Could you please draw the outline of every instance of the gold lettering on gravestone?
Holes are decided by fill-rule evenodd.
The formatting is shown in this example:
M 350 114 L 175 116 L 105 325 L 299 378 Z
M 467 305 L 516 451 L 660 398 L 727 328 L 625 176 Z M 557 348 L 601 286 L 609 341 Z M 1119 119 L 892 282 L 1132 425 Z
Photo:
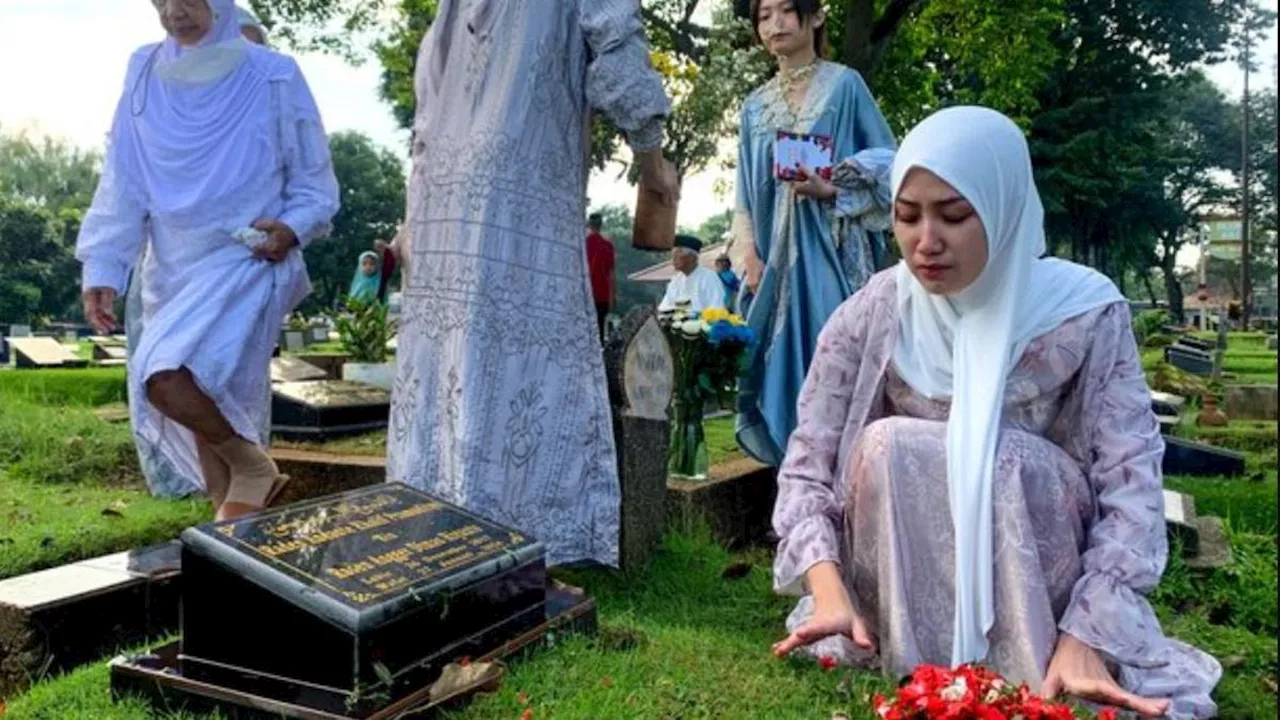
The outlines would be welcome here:
M 300 570 L 289 555 L 300 554 L 360 535 L 388 547 L 370 553 L 366 556 L 323 569 L 315 579 L 351 602 L 363 604 L 427 578 L 497 554 L 524 540 L 521 535 L 504 530 L 497 536 L 479 524 L 472 522 L 421 540 L 402 541 L 403 528 L 421 527 L 417 523 L 431 523 L 426 517 L 445 508 L 436 501 L 422 501 L 400 508 L 401 500 L 390 494 L 379 494 L 368 498 L 359 498 L 297 517 L 288 515 L 254 528 L 263 542 L 253 546 L 257 553 Z

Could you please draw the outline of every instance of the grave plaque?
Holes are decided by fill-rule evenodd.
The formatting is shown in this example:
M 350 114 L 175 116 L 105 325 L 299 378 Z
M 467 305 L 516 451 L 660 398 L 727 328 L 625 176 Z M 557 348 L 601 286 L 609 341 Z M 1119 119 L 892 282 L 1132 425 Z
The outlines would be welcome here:
M 282 332 L 279 344 L 282 350 L 289 352 L 296 352 L 304 350 L 306 346 L 306 341 L 305 332 L 298 330 L 287 330 Z
M 1162 463 L 1162 471 L 1164 475 L 1216 476 L 1239 477 L 1245 473 L 1245 457 L 1239 453 L 1166 435 L 1163 439 L 1166 445 Z
M 403 485 L 386 483 L 232 521 L 189 529 L 183 533 L 182 663 L 184 676 L 220 686 L 247 673 L 290 683 L 307 693 L 309 706 L 331 713 L 366 714 L 432 681 L 460 646 L 478 642 L 485 647 L 516 637 L 546 622 L 546 578 L 544 548 L 538 541 Z
M 302 439 L 317 439 L 379 430 L 387 427 L 390 413 L 390 394 L 383 390 L 358 383 L 339 380 L 319 380 L 304 382 L 283 382 L 273 386 L 272 413 L 272 431 L 287 437 Z
M 665 523 L 670 432 L 667 410 L 672 399 L 674 364 L 670 349 L 652 308 L 641 308 L 631 311 L 611 338 L 605 353 L 622 495 L 620 549 L 623 568 L 631 568 L 645 564 L 661 541 L 661 534 Z
M 1189 347 L 1207 353 L 1211 353 L 1215 348 L 1215 344 L 1200 339 L 1190 335 L 1184 335 L 1177 338 L 1175 346 Z
M 328 375 L 325 371 L 305 361 L 294 356 L 281 356 L 272 359 L 270 365 L 271 383 L 298 382 L 327 379 Z
M 93 359 L 99 361 L 123 361 L 127 360 L 127 348 L 113 344 L 105 344 L 95 343 L 93 346 Z
M 23 338 L 12 338 L 8 341 L 14 353 L 17 367 L 30 369 L 39 368 L 62 368 L 83 367 L 87 365 L 87 361 L 78 358 L 68 349 L 51 337 L 27 337 Z
M 655 317 L 650 314 L 627 344 L 623 360 L 622 383 L 628 415 L 644 419 L 666 421 L 668 417 L 667 413 L 673 394 L 674 363 L 668 343 L 659 326 Z
M 1214 368 L 1214 362 L 1211 355 L 1193 348 L 1176 345 L 1165 348 L 1165 361 L 1183 371 L 1202 376 L 1212 375 Z

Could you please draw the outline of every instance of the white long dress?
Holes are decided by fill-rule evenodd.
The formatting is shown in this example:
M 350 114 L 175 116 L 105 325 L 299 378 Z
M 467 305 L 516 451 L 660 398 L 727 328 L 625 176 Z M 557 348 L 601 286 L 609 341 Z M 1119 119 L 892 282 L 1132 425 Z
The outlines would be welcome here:
M 278 218 L 293 228 L 303 246 L 325 233 L 338 207 L 338 190 L 319 113 L 296 62 L 270 50 L 244 43 L 242 61 L 216 82 L 183 84 L 162 79 L 154 64 L 165 46 L 148 45 L 134 53 L 111 132 L 103 174 L 78 238 L 77 255 L 84 265 L 83 287 L 108 287 L 122 293 L 131 269 L 142 278 L 141 307 L 132 307 L 129 377 L 131 417 L 146 477 L 156 495 L 184 495 L 204 489 L 192 434 L 145 402 L 146 379 L 161 371 L 186 367 L 240 436 L 266 445 L 269 408 L 269 361 L 282 319 L 311 289 L 305 263 L 298 250 L 276 265 L 256 258 L 233 234 L 261 218 Z
M 628 135 L 632 148 L 653 149 L 661 143 L 661 121 L 670 109 L 658 75 L 651 70 L 636 0 L 444 1 L 420 52 L 409 207 L 410 281 L 404 291 L 388 455 L 388 480 L 402 481 L 528 533 L 546 544 L 550 564 L 589 560 L 612 565 L 617 563 L 620 495 L 610 411 L 583 244 L 589 109 L 600 109 Z

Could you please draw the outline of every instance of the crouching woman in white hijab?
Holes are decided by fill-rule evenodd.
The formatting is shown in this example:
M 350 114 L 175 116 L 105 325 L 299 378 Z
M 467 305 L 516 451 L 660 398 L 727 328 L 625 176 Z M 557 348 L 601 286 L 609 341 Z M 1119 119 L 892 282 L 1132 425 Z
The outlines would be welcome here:
M 1163 447 L 1132 333 L 1128 305 L 1108 279 L 1089 269 L 1044 255 L 1043 215 L 1025 140 L 1014 122 L 987 108 L 954 108 L 937 113 L 910 132 L 893 167 L 894 230 L 904 261 L 878 276 L 837 310 L 823 330 L 799 403 L 799 422 L 781 468 L 774 524 L 781 541 L 775 564 L 775 588 L 802 598 L 775 653 L 805 652 L 853 663 L 877 662 L 888 672 L 905 675 L 921 663 L 945 665 L 979 662 L 1051 696 L 1064 693 L 1154 716 L 1209 718 L 1217 711 L 1210 695 L 1222 672 L 1213 657 L 1164 635 L 1144 595 L 1158 584 L 1167 556 L 1161 473 Z
M 140 333 L 131 342 L 129 380 L 132 420 L 144 465 L 170 468 L 173 472 L 148 473 L 157 493 L 171 495 L 207 490 L 222 520 L 262 508 L 278 493 L 284 481 L 266 452 L 269 403 L 269 363 L 280 322 L 311 289 L 301 250 L 326 231 L 338 207 L 338 191 L 318 110 L 295 61 L 243 39 L 233 0 L 153 0 L 168 38 L 134 52 L 110 133 L 102 179 L 80 231 L 76 256 L 82 261 L 85 316 L 101 333 L 115 328 L 114 305 L 139 254 Z

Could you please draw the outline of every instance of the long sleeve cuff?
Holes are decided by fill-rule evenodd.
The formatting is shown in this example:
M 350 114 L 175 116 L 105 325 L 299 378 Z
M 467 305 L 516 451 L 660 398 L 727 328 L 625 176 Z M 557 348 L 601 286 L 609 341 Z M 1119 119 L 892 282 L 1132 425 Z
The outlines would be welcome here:
M 284 223 L 293 230 L 298 239 L 300 247 L 304 249 L 308 247 L 312 241 L 328 234 L 331 229 L 330 223 L 317 221 L 314 213 L 302 208 L 288 209 L 279 217 L 279 221 Z
M 1104 572 L 1087 572 L 1077 582 L 1067 609 L 1059 623 L 1059 629 L 1070 634 L 1085 644 L 1122 664 L 1142 668 L 1160 667 L 1168 663 L 1169 647 L 1155 614 L 1147 600 L 1113 576 Z
M 82 289 L 87 290 L 93 288 L 112 288 L 119 296 L 124 293 L 128 281 L 129 265 L 106 259 L 86 259 L 83 264 L 82 275 Z
M 664 138 L 664 119 L 660 117 L 654 117 L 635 130 L 627 133 L 627 141 L 629 146 L 633 151 L 642 152 L 660 149 Z
M 779 546 L 774 565 L 774 587 L 777 594 L 797 596 L 806 594 L 805 575 L 809 569 L 821 562 L 840 563 L 839 542 L 835 527 L 827 515 L 816 515 L 805 519 L 791 529 Z

